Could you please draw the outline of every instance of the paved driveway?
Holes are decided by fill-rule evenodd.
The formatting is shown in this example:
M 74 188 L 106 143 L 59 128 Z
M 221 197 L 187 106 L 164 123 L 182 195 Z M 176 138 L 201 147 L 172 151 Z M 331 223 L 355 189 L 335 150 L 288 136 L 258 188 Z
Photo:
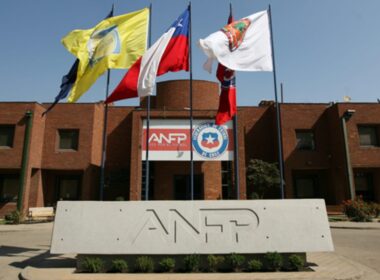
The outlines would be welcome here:
M 0 225 L 0 279 L 8 280 L 17 279 L 21 270 L 27 266 L 42 267 L 72 267 L 76 265 L 73 256 L 58 256 L 52 257 L 48 252 L 50 245 L 53 223 L 49 223 L 45 223 L 25 225 Z
M 75 267 L 74 255 L 70 255 L 56 256 L 52 257 L 48 252 L 50 244 L 53 223 L 41 223 L 43 224 L 19 225 L 15 226 L 7 225 L 0 225 L 0 280 L 4 279 L 9 280 L 14 279 L 18 279 L 19 272 L 26 266 L 31 266 L 39 268 L 58 267 Z M 370 267 L 380 272 L 380 229 L 337 229 L 333 228 L 332 232 L 336 253 L 357 262 Z
M 343 256 L 367 266 L 375 270 L 380 273 L 380 229 L 338 229 L 332 228 L 332 235 L 336 253 Z

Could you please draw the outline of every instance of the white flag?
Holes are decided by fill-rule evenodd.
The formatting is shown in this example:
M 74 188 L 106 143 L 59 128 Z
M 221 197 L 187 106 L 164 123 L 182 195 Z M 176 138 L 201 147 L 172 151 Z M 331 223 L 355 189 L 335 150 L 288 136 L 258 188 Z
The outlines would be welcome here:
M 267 11 L 261 11 L 228 25 L 221 30 L 213 33 L 204 39 L 199 39 L 199 45 L 209 59 L 217 59 L 217 61 L 230 69 L 240 71 L 273 71 L 272 66 L 272 55 L 269 20 Z

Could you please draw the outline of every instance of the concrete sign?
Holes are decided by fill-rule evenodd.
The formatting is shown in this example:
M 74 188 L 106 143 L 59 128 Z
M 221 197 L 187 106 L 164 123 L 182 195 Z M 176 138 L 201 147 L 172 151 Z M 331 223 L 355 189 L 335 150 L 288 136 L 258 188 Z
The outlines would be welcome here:
M 190 132 L 189 121 L 184 119 L 153 119 L 150 121 L 149 136 L 149 160 L 156 161 L 190 161 L 190 151 L 192 146 L 194 161 L 208 161 L 213 160 L 224 161 L 233 160 L 233 133 L 231 121 L 221 126 L 215 125 L 214 120 L 193 120 L 193 134 L 191 139 Z M 145 160 L 146 152 L 146 137 L 147 133 L 146 126 L 146 120 L 143 124 L 142 151 L 142 160 Z
M 316 199 L 298 200 L 266 200 L 214 201 L 131 201 L 127 202 L 63 201 L 58 203 L 51 248 L 51 253 L 56 254 L 72 253 L 79 254 L 225 254 L 234 252 L 239 253 L 263 253 L 276 251 L 285 253 L 300 252 L 333 251 L 333 245 L 324 200 Z

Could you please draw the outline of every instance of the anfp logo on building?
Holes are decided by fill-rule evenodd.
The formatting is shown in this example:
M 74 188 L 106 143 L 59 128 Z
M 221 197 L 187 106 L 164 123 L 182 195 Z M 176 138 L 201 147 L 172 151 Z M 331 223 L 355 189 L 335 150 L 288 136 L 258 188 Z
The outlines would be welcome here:
M 227 130 L 222 126 L 218 126 L 211 122 L 203 123 L 199 125 L 194 131 L 192 137 L 192 144 L 195 151 L 201 156 L 205 158 L 217 158 L 221 156 L 227 149 L 229 140 Z
M 209 119 L 194 119 L 193 122 L 192 136 L 190 132 L 189 121 L 186 119 L 151 119 L 148 133 L 146 120 L 143 121 L 143 128 L 141 142 L 141 158 L 145 161 L 147 147 L 146 146 L 148 136 L 149 150 L 149 161 L 189 161 L 191 157 L 191 151 L 193 151 L 193 161 L 228 161 L 233 160 L 233 139 L 232 122 L 228 122 L 220 126 L 214 124 L 213 120 Z

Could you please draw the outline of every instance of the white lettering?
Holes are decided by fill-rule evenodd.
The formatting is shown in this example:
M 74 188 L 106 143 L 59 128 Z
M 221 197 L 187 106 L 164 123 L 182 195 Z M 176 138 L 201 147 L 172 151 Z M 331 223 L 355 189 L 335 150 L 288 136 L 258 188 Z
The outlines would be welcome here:
M 163 133 L 152 133 L 151 137 L 149 139 L 149 143 L 154 142 L 159 143 L 157 144 L 162 144 L 163 142 L 168 144 L 172 144 L 174 141 L 174 144 L 180 144 L 186 140 L 187 139 L 187 135 L 184 133 L 169 133 L 166 135 Z

